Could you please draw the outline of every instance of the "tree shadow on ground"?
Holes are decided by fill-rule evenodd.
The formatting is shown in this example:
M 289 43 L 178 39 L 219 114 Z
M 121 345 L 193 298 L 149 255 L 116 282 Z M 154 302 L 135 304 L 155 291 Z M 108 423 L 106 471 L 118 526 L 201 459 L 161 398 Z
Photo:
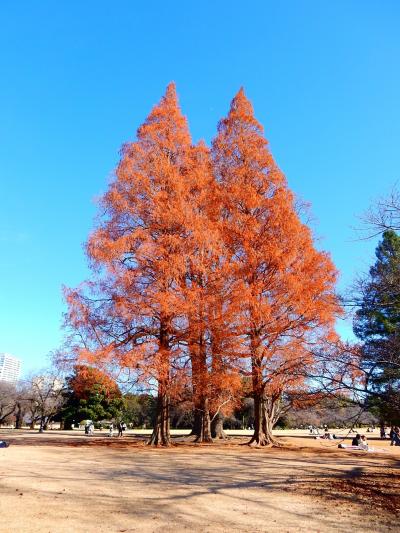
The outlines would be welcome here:
M 278 510 L 282 511 L 278 504 L 280 498 L 309 498 L 311 502 L 333 505 L 332 516 L 328 513 L 317 516 L 322 528 L 334 528 L 334 510 L 356 508 L 360 513 L 381 514 L 388 524 L 399 514 L 400 490 L 399 461 L 394 458 L 363 454 L 353 455 L 331 450 L 307 449 L 300 451 L 292 448 L 264 449 L 253 450 L 237 446 L 215 448 L 179 446 L 167 450 L 147 447 L 141 442 L 125 439 L 118 440 L 98 437 L 90 440 L 88 445 L 63 439 L 58 445 L 69 448 L 74 457 L 78 457 L 69 475 L 55 467 L 51 460 L 42 465 L 43 473 L 31 474 L 44 479 L 50 484 L 74 483 L 77 479 L 93 486 L 93 494 L 78 495 L 70 491 L 68 498 L 89 507 L 100 501 L 111 512 L 120 512 L 151 521 L 155 513 L 168 522 L 178 516 L 188 528 L 196 524 L 200 527 L 203 519 L 202 502 L 210 497 L 221 496 L 229 509 L 245 505 L 259 518 L 265 515 L 272 516 Z M 312 509 L 308 503 L 309 511 L 301 513 L 287 508 L 288 517 L 314 520 Z M 120 487 L 121 496 L 102 494 L 103 487 Z M 151 495 L 141 496 L 140 487 L 151 487 Z M 234 521 L 226 517 L 226 528 L 234 527 Z M 129 494 L 136 493 L 136 501 L 124 496 L 124 491 Z M 82 446 L 82 456 L 76 455 L 78 446 Z M 351 519 L 352 514 L 347 525 L 353 531 Z

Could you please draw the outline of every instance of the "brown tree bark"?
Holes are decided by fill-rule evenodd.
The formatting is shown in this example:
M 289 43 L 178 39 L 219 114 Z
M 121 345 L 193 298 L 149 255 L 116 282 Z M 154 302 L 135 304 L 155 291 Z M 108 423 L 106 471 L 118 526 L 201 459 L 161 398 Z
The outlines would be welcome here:
M 281 446 L 280 442 L 273 435 L 272 430 L 277 420 L 276 411 L 276 401 L 272 398 L 268 398 L 263 394 L 254 396 L 254 416 L 255 420 L 254 427 L 254 433 L 248 444 L 255 447 L 264 446 Z
M 23 420 L 22 406 L 20 402 L 17 402 L 16 407 L 17 405 L 16 416 L 15 414 L 16 420 L 15 425 L 16 429 L 20 429 L 22 428 Z
M 153 432 L 147 445 L 162 446 L 169 446 L 171 443 L 170 429 L 169 398 L 165 391 L 165 384 L 159 384 L 159 390 L 157 400 L 157 405 L 156 418 L 154 422 Z
M 229 438 L 223 429 L 223 423 L 225 418 L 223 414 L 219 413 L 217 413 L 214 417 L 211 423 L 211 434 L 212 438 L 219 439 L 227 439 Z
M 196 341 L 191 348 L 191 358 L 192 376 L 193 390 L 194 412 L 194 422 L 191 435 L 195 435 L 195 442 L 200 443 L 208 443 L 212 442 L 211 431 L 211 423 L 209 409 L 208 386 L 208 377 L 207 360 L 204 337 L 204 333 L 200 333 Z
M 202 397 L 200 400 L 198 409 L 196 409 L 198 413 L 198 425 L 197 430 L 198 432 L 196 436 L 195 442 L 200 443 L 209 443 L 213 442 L 211 435 L 211 423 L 209 409 L 209 401 L 207 397 Z
M 153 431 L 147 445 L 162 446 L 168 446 L 171 444 L 170 427 L 170 401 L 169 392 L 170 370 L 170 348 L 167 324 L 167 320 L 163 320 L 160 325 L 158 362 L 158 390 L 156 414 L 153 426 Z
M 271 446 L 278 443 L 272 434 L 273 420 L 273 406 L 266 397 L 265 392 L 265 387 L 263 373 L 261 350 L 261 342 L 258 336 L 254 334 L 251 340 L 252 360 L 252 378 L 254 405 L 254 433 L 248 444 L 255 447 L 264 446 Z

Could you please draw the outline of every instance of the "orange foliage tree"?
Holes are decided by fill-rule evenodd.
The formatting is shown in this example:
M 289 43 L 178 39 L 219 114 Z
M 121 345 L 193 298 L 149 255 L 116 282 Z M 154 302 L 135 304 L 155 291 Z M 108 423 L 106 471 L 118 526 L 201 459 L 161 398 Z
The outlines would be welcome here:
M 255 427 L 251 443 L 258 446 L 273 443 L 272 427 L 276 419 L 277 407 L 284 391 L 297 387 L 304 379 L 304 367 L 313 363 L 309 347 L 332 334 L 335 317 L 340 310 L 334 290 L 337 274 L 329 255 L 314 249 L 311 232 L 301 221 L 295 209 L 293 195 L 289 190 L 284 176 L 275 163 L 263 134 L 262 126 L 255 119 L 251 104 L 241 89 L 232 102 L 228 116 L 219 123 L 218 134 L 213 143 L 212 151 L 215 175 L 222 192 L 223 235 L 236 281 L 236 289 L 240 304 L 240 334 L 247 351 L 252 381 L 255 412 Z
M 75 365 L 73 375 L 69 378 L 68 383 L 69 387 L 73 390 L 77 398 L 82 399 L 87 399 L 94 390 L 99 389 L 108 398 L 112 399 L 121 397 L 121 393 L 117 384 L 108 375 L 96 368 L 85 365 Z
M 87 254 L 99 276 L 80 290 L 66 291 L 69 308 L 68 321 L 79 334 L 78 352 L 80 357 L 97 364 L 110 364 L 136 370 L 139 378 L 157 387 L 157 414 L 151 444 L 168 445 L 170 441 L 169 420 L 170 395 L 177 390 L 182 379 L 173 382 L 176 375 L 183 376 L 176 361 L 180 358 L 179 339 L 179 322 L 184 313 L 185 304 L 178 290 L 185 272 L 184 238 L 187 202 L 187 190 L 185 176 L 188 170 L 191 141 L 186 121 L 179 109 L 174 84 L 170 84 L 159 105 L 155 106 L 145 122 L 137 131 L 137 141 L 123 146 L 121 161 L 116 171 L 116 177 L 101 201 L 105 216 L 88 241 Z
M 211 442 L 211 422 L 232 406 L 240 386 L 240 381 L 236 368 L 229 363 L 234 353 L 233 348 L 236 338 L 236 333 L 232 328 L 234 313 L 230 291 L 229 274 L 229 265 L 225 259 L 224 244 L 220 229 L 220 192 L 213 174 L 209 150 L 201 143 L 192 149 L 192 163 L 187 176 L 190 208 L 187 212 L 186 226 L 188 230 L 185 240 L 186 271 L 182 291 L 186 304 L 186 333 L 185 338 L 191 366 L 191 376 L 194 410 L 194 421 L 193 432 L 198 442 Z
M 300 220 L 284 177 L 271 156 L 260 125 L 254 118 L 251 105 L 241 90 L 234 99 L 228 117 L 221 121 L 211 151 L 202 142 L 193 147 L 186 120 L 179 109 L 174 84 L 169 84 L 165 95 L 138 130 L 137 141 L 124 145 L 115 178 L 101 201 L 104 215 L 88 242 L 87 251 L 94 273 L 94 278 L 77 289 L 65 291 L 68 304 L 67 322 L 72 328 L 76 339 L 71 343 L 75 356 L 96 366 L 127 369 L 143 384 L 157 391 L 157 415 L 150 444 L 170 444 L 169 405 L 190 389 L 195 413 L 194 433 L 199 442 L 211 441 L 211 422 L 221 425 L 222 417 L 231 411 L 241 393 L 242 375 L 251 376 L 255 410 L 255 431 L 252 442 L 260 445 L 272 443 L 272 428 L 278 413 L 277 407 L 284 392 L 303 390 L 305 386 L 304 367 L 313 363 L 312 351 L 307 348 L 331 334 L 335 315 L 339 308 L 334 292 L 336 272 L 328 255 L 314 249 L 310 231 Z

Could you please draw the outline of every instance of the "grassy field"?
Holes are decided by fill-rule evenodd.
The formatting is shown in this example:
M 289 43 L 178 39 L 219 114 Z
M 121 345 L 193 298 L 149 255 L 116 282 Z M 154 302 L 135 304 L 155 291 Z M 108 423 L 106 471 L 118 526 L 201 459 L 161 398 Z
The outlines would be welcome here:
M 317 532 L 400 531 L 400 449 L 378 439 L 378 433 L 370 435 L 370 445 L 376 450 L 371 452 L 338 450 L 336 441 L 316 440 L 299 430 L 278 432 L 283 444 L 282 448 L 252 449 L 243 445 L 248 439 L 238 436 L 214 445 L 196 445 L 180 434 L 176 436 L 176 444 L 169 449 L 151 448 L 145 445 L 145 436 L 131 431 L 122 439 L 107 437 L 105 431 L 87 437 L 80 431 L 67 432 L 49 431 L 43 434 L 26 431 L 0 430 L 0 439 L 7 439 L 11 444 L 9 448 L 0 450 L 0 532 L 171 532 L 179 531 L 206 532 L 263 532 L 294 531 Z

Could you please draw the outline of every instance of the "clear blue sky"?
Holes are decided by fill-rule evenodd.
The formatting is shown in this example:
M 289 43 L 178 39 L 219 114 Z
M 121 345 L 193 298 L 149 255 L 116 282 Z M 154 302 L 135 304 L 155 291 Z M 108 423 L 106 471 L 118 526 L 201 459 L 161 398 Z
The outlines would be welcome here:
M 0 168 L 1 190 L 0 229 L 0 348 L 22 358 L 26 370 L 46 365 L 46 354 L 59 345 L 62 307 L 61 284 L 74 286 L 87 277 L 86 260 L 82 248 L 96 212 L 94 200 L 105 188 L 117 161 L 120 144 L 135 137 L 135 131 L 171 80 L 176 81 L 183 112 L 188 116 L 193 138 L 212 139 L 218 119 L 226 113 L 231 99 L 242 84 L 254 105 L 257 117 L 263 123 L 274 154 L 293 190 L 312 204 L 321 246 L 330 252 L 341 273 L 340 289 L 350 283 L 356 271 L 365 270 L 372 256 L 375 242 L 354 242 L 357 217 L 378 195 L 387 193 L 400 176 L 400 4 L 397 0 L 319 1 L 225 1 L 185 2 L 79 1 L 40 2 L 3 0 L 0 5 Z

